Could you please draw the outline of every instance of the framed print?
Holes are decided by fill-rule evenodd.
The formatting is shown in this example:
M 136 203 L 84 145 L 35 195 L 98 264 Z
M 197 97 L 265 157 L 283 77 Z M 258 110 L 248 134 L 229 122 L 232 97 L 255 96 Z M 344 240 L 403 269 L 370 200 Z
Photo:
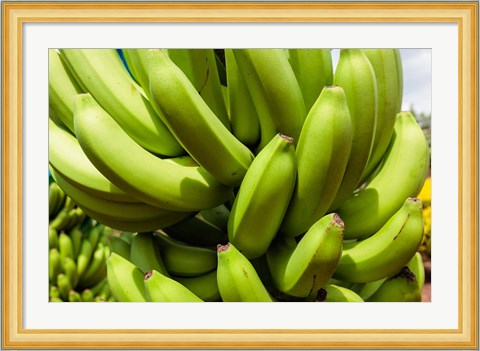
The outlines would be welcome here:
M 2 10 L 2 347 L 6 349 L 313 349 L 478 349 L 478 5 L 477 1 L 427 2 L 47 2 L 3 1 Z M 143 85 L 129 50 L 139 48 L 206 49 L 228 54 L 236 49 L 276 49 L 277 62 L 292 62 L 293 49 L 331 49 L 336 52 L 358 52 L 367 57 L 362 49 L 391 48 L 425 53 L 423 62 L 416 55 L 410 63 L 416 78 L 431 69 L 427 98 L 422 96 L 431 116 L 431 145 L 404 142 L 412 150 L 411 159 L 430 152 L 431 188 L 431 261 L 429 297 L 419 304 L 420 295 L 408 302 L 350 303 L 318 303 L 320 286 L 312 300 L 286 299 L 285 295 L 312 296 L 301 287 L 283 287 L 280 295 L 266 297 L 284 303 L 216 302 L 201 304 L 186 302 L 124 302 L 116 295 L 114 303 L 99 303 L 71 293 L 74 289 L 63 288 L 63 300 L 89 302 L 75 303 L 53 303 L 49 280 L 50 240 L 63 240 L 47 234 L 51 213 L 47 172 L 59 184 L 65 178 L 65 187 L 72 182 L 52 162 L 49 144 L 58 133 L 64 136 L 58 149 L 66 151 L 73 133 L 65 132 L 69 125 L 80 137 L 82 129 L 80 112 L 67 122 L 60 118 L 64 129 L 49 128 L 55 110 L 49 103 L 50 65 L 58 55 L 64 55 L 64 63 L 82 90 L 107 94 L 108 87 L 96 78 L 83 78 L 71 62 L 101 62 L 74 53 L 77 48 L 109 52 L 123 69 L 128 66 L 137 86 Z M 211 129 L 196 129 L 184 140 L 185 126 L 168 121 L 172 148 L 157 150 L 146 136 L 125 133 L 142 118 L 138 109 L 144 101 L 157 101 L 146 110 L 167 116 L 191 101 L 172 95 L 170 108 L 160 105 L 174 89 L 140 89 L 135 110 L 118 99 L 108 107 L 126 114 L 121 128 L 109 123 L 95 129 L 96 137 L 88 146 L 110 173 L 134 163 L 137 172 L 125 172 L 140 185 L 139 172 L 159 182 L 148 191 L 118 185 L 96 190 L 122 200 L 119 207 L 132 221 L 115 221 L 112 213 L 102 218 L 123 232 L 149 232 L 160 220 L 163 226 L 171 226 L 203 208 L 213 207 L 219 196 L 231 202 L 229 212 L 236 205 L 222 190 L 226 183 L 238 188 L 237 169 L 216 173 L 218 163 L 229 156 L 221 147 L 230 134 L 211 133 Z M 182 199 L 177 203 L 158 198 L 160 187 L 167 188 L 156 168 L 153 154 L 175 154 L 176 146 L 193 156 L 182 164 L 192 178 L 182 183 Z M 209 194 L 188 197 L 191 189 L 200 189 L 194 176 L 221 190 L 211 200 Z M 216 136 L 215 156 L 204 162 L 205 149 L 197 145 Z M 92 109 L 100 98 L 80 94 L 74 105 Z M 218 246 L 214 256 L 214 267 L 206 268 L 203 274 L 217 268 L 216 257 L 234 247 L 232 243 Z M 149 50 L 148 60 L 165 60 L 165 50 Z M 108 64 L 103 66 L 115 80 L 124 77 Z M 71 202 L 95 215 L 99 211 L 80 204 L 87 196 Z M 345 240 L 344 225 L 334 214 L 329 225 L 340 227 Z M 248 96 L 262 92 L 254 83 L 248 82 Z M 287 104 L 275 112 L 293 115 L 294 108 Z M 98 256 L 106 258 L 112 249 L 106 243 Z M 150 270 L 137 281 L 158 279 Z M 261 253 L 254 252 L 262 244 L 257 241 L 250 255 L 264 255 L 270 242 Z M 213 178 L 195 171 L 205 164 Z M 256 223 L 268 223 L 268 207 Z M 150 212 L 157 202 L 168 207 L 159 212 Z M 291 137 L 278 137 L 277 143 L 293 144 Z M 345 115 L 335 115 L 339 120 L 352 113 L 344 99 Z M 358 97 L 365 106 L 369 98 L 367 90 Z M 358 283 L 381 280 L 373 274 Z M 159 246 L 175 245 L 158 236 Z M 268 59 L 263 66 L 278 81 L 270 66 Z M 409 208 L 418 208 L 417 200 L 408 199 Z M 339 94 L 332 83 L 324 90 Z M 283 186 L 270 192 L 277 195 L 287 189 Z M 67 261 L 64 256 L 61 265 L 67 276 Z M 275 100 L 279 106 L 294 97 Z M 126 188 L 136 190 L 136 197 L 126 193 Z M 239 150 L 237 159 L 251 154 Z M 82 148 L 90 141 L 78 138 Z M 265 149 L 269 143 L 263 140 L 258 145 Z M 290 59 L 279 49 L 289 49 Z M 306 233 L 311 224 L 294 235 Z M 78 273 L 79 261 L 70 274 Z M 171 222 L 165 223 L 166 210 Z M 419 218 L 421 232 L 425 222 Z M 258 190 L 251 185 L 250 195 Z M 90 124 L 85 116 L 84 129 Z M 273 189 L 271 183 L 261 189 Z M 221 63 L 222 56 L 212 56 Z M 134 207 L 143 200 L 143 207 Z M 222 125 L 217 119 L 212 125 Z M 187 269 L 199 269 L 197 264 Z

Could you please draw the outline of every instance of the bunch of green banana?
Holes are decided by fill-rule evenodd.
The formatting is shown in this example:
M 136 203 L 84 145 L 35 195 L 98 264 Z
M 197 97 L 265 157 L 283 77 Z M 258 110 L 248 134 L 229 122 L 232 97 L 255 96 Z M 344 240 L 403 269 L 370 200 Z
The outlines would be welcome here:
M 403 69 L 399 49 L 341 49 L 337 67 L 333 67 L 331 49 L 253 49 L 249 48 L 195 49 L 130 48 L 126 49 L 51 49 L 49 67 L 49 168 L 54 180 L 49 189 L 51 272 L 53 299 L 80 301 L 93 297 L 89 287 L 103 283 L 111 292 L 111 299 L 124 302 L 198 302 L 202 301 L 245 302 L 297 301 L 310 302 L 418 301 L 426 277 L 418 251 L 423 236 L 422 202 L 417 198 L 429 171 L 430 149 L 422 130 L 410 112 L 400 110 L 403 97 Z M 86 217 L 95 219 L 96 226 L 116 230 L 107 240 L 87 241 L 81 229 Z M 103 280 L 92 271 L 102 268 Z M 78 287 L 88 292 L 69 293 Z
M 58 213 L 57 217 L 51 218 L 49 226 L 49 277 L 50 301 L 90 302 L 97 301 L 115 301 L 111 294 L 109 286 L 106 280 L 106 260 L 110 253 L 107 240 L 111 233 L 110 229 L 84 215 L 81 221 L 70 227 L 64 219 L 59 222 L 58 218 L 63 218 L 65 206 Z M 68 196 L 65 196 L 65 203 L 73 203 Z M 53 181 L 49 188 L 59 187 Z

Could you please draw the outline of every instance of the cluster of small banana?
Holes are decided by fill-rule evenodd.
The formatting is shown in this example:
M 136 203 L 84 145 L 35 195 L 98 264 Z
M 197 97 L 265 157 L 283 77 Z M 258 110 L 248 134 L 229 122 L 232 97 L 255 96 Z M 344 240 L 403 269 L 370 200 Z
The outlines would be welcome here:
M 342 49 L 334 73 L 330 49 L 224 49 L 224 63 L 211 49 L 121 49 L 125 62 L 115 49 L 61 49 L 50 51 L 49 88 L 49 159 L 51 171 L 57 183 L 89 216 L 118 231 L 138 233 L 129 238 L 112 238 L 112 254 L 107 261 L 108 282 L 117 301 L 289 301 L 334 300 L 340 289 L 349 289 L 350 285 L 372 284 L 379 288 L 375 301 L 392 297 L 386 291 L 407 281 L 419 288 L 419 277 L 408 265 L 419 248 L 423 232 L 422 203 L 416 198 L 429 171 L 429 147 L 422 130 L 411 113 L 402 111 L 403 76 L 401 59 L 398 49 Z M 405 293 L 397 301 L 418 300 L 418 294 Z M 199 290 L 211 284 L 211 289 Z
M 76 206 L 69 196 L 65 194 L 55 182 L 51 182 L 49 186 L 50 213 L 49 230 L 49 296 L 51 302 L 57 302 L 68 301 L 73 302 L 114 301 L 106 276 L 106 259 L 111 255 L 106 239 L 111 235 L 110 229 L 86 216 L 81 209 Z

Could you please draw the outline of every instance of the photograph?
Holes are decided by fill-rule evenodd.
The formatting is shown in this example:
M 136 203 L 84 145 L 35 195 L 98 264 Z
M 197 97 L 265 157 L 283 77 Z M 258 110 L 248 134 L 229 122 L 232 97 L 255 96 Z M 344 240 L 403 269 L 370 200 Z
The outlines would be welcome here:
M 2 1 L 2 318 L 1 349 L 478 349 L 478 3 L 473 1 L 389 2 L 28 2 Z

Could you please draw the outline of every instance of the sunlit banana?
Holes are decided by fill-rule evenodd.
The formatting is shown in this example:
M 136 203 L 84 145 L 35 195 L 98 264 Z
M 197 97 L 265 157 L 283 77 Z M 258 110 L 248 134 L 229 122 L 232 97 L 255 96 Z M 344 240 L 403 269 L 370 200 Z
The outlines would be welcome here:
M 334 84 L 342 87 L 345 92 L 352 122 L 352 144 L 349 159 L 343 179 L 334 201 L 331 207 L 331 211 L 339 207 L 352 193 L 356 189 L 360 182 L 368 161 L 372 148 L 375 135 L 377 115 L 377 88 L 374 70 L 366 54 L 360 49 L 340 49 L 340 57 L 334 75 Z
M 407 267 L 404 267 L 399 273 L 385 280 L 375 293 L 366 301 L 370 302 L 420 302 L 422 297 L 416 277 Z
M 162 117 L 165 123 L 188 153 L 202 166 L 217 179 L 222 183 L 229 186 L 238 186 L 242 180 L 249 166 L 253 159 L 253 155 L 250 150 L 231 134 L 227 128 L 222 124 L 196 90 L 185 74 L 172 62 L 165 51 L 159 50 L 151 50 L 148 52 L 149 58 L 150 76 L 150 90 L 153 101 L 162 112 Z
M 315 301 L 320 302 L 365 302 L 358 294 L 351 290 L 347 288 L 331 284 L 325 286 L 319 290 Z
M 229 131 L 231 127 L 225 100 L 223 94 L 217 64 L 216 56 L 213 49 L 168 49 L 168 55 L 173 62 L 182 70 L 192 83 L 196 90 L 217 117 Z
M 57 285 L 59 290 L 60 296 L 62 300 L 67 301 L 69 293 L 72 288 L 70 280 L 65 273 L 61 273 L 57 275 Z
M 210 249 L 188 245 L 173 239 L 162 233 L 155 233 L 160 247 L 160 255 L 167 271 L 171 275 L 188 277 L 201 275 L 209 272 L 215 269 L 217 265 L 217 256 L 215 251 Z
M 115 120 L 129 136 L 145 149 L 160 155 L 173 156 L 182 155 L 184 151 L 154 111 L 142 90 L 129 75 L 115 49 L 61 49 L 60 52 L 66 63 L 77 79 L 83 87 L 85 92 L 88 91 L 95 99 Z
M 325 285 L 332 276 L 342 253 L 343 226 L 343 222 L 337 214 L 332 213 L 323 217 L 314 224 L 300 240 L 297 245 L 295 238 L 282 237 L 278 237 L 272 244 L 267 253 L 267 259 L 271 274 L 275 284 L 279 290 L 290 295 L 300 297 L 306 297 L 317 291 Z
M 217 281 L 217 271 L 213 269 L 213 271 L 199 276 L 191 277 L 171 277 L 175 280 L 180 283 L 197 296 L 204 301 L 213 302 L 222 300 L 219 291 Z
M 369 238 L 356 242 L 350 244 L 343 249 L 342 255 L 335 271 L 334 277 L 338 279 L 361 283 L 373 281 L 388 277 L 396 273 L 412 259 L 416 252 L 422 240 L 423 229 L 422 206 L 421 201 L 415 198 L 408 198 L 403 205 L 385 224 L 381 229 Z
M 89 94 L 77 95 L 75 115 L 75 128 L 78 140 L 82 148 L 94 165 L 115 184 L 148 204 L 175 211 L 193 211 L 218 206 L 228 198 L 232 190 L 216 181 L 203 167 L 194 167 L 182 166 L 165 161 L 149 153 L 133 141 L 122 129 L 93 99 Z M 109 142 L 115 139 L 115 143 Z
M 220 294 L 224 302 L 272 302 L 273 300 L 260 279 L 254 268 L 248 259 L 239 252 L 230 242 L 225 245 L 219 245 L 217 249 L 218 262 L 217 273 L 217 282 Z
M 118 302 L 145 302 L 147 301 L 144 283 L 144 275 L 141 270 L 132 263 L 113 252 L 106 261 L 108 282 L 112 293 Z
M 298 82 L 304 99 L 306 110 L 308 112 L 318 98 L 324 86 L 332 85 L 333 81 L 333 67 L 331 53 L 331 49 L 289 49 L 288 52 L 289 56 L 289 60 Z
M 178 282 L 162 274 L 155 270 L 146 273 L 144 277 L 144 285 L 148 300 L 154 302 L 202 302 L 202 300 L 187 288 Z
M 63 124 L 68 128 L 71 133 L 74 133 L 73 114 L 73 105 L 74 99 L 77 94 L 82 92 L 82 90 L 74 78 L 56 49 L 49 49 L 49 64 L 48 71 L 49 77 L 48 81 L 49 85 L 49 106 L 57 118 L 61 120 Z
M 225 49 L 225 54 L 227 77 L 227 87 L 229 113 L 232 131 L 236 138 L 246 145 L 252 147 L 256 145 L 260 138 L 260 126 L 256 110 L 249 92 L 243 77 L 238 69 L 232 49 Z
M 137 202 L 139 201 L 114 185 L 104 176 L 99 172 L 87 157 L 81 148 L 76 138 L 65 130 L 56 125 L 53 121 L 49 119 L 49 162 L 53 169 L 65 179 L 95 196 L 112 200 L 126 202 Z
M 233 52 L 239 69 L 250 93 L 260 122 L 261 138 L 258 150 L 262 150 L 278 132 L 290 136 L 297 142 L 306 115 L 306 111 L 301 90 L 287 56 L 283 49 L 234 49 Z
M 402 72 L 401 60 L 396 60 L 399 53 L 399 49 L 363 49 L 373 67 L 376 79 L 378 99 L 377 108 L 377 121 L 374 141 L 371 154 L 363 175 L 361 180 L 366 180 L 369 175 L 373 172 L 380 162 L 388 147 L 393 131 L 396 115 L 400 112 L 402 104 L 403 86 L 403 76 L 398 74 Z
M 62 266 L 60 253 L 58 249 L 54 248 L 53 248 L 49 250 L 49 280 L 51 284 L 57 284 L 57 276 L 61 273 L 63 269 Z
M 48 235 L 49 245 L 49 249 L 55 248 L 58 249 L 58 241 L 59 237 L 58 232 L 57 230 L 49 226 L 48 231 L 49 231 Z
M 339 208 L 338 212 L 345 223 L 345 238 L 356 238 L 367 237 L 380 229 L 387 221 L 403 204 L 406 198 L 416 196 L 420 191 L 429 171 L 429 148 L 424 133 L 410 112 L 402 112 L 397 114 L 395 126 L 390 146 L 386 153 L 384 161 L 375 176 L 365 188 L 353 195 Z
M 327 86 L 323 90 L 308 114 L 302 129 L 296 152 L 297 164 L 297 179 L 295 189 L 281 228 L 281 232 L 289 236 L 296 236 L 306 232 L 310 226 L 326 214 L 336 195 L 341 183 L 347 164 L 352 143 L 352 129 L 350 115 L 345 94 L 342 88 L 337 86 Z
M 144 273 L 154 270 L 168 276 L 168 273 L 160 254 L 160 248 L 152 232 L 144 232 L 142 233 L 138 233 L 133 236 L 130 251 L 129 260 L 139 268 Z
M 228 239 L 243 255 L 249 259 L 257 258 L 263 255 L 276 235 L 288 206 L 295 185 L 296 175 L 296 170 L 295 150 L 292 138 L 278 133 L 257 155 L 247 172 L 235 199 L 228 222 Z

